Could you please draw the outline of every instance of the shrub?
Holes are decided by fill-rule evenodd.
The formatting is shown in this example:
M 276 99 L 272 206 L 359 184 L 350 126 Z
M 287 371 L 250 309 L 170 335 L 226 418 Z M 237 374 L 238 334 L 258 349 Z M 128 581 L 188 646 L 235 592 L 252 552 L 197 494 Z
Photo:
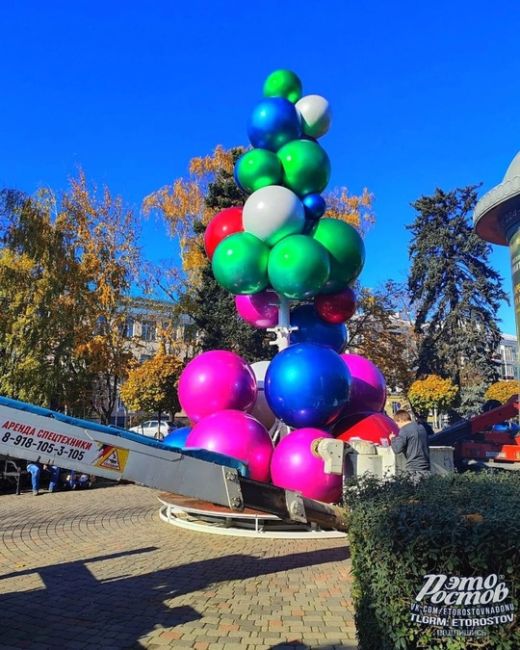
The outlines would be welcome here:
M 450 379 L 444 379 L 437 375 L 431 374 L 422 379 L 416 380 L 411 386 L 408 393 L 408 398 L 414 409 L 420 413 L 426 413 L 432 409 L 437 409 L 440 411 L 445 411 L 453 404 L 457 396 L 458 389 Z
M 485 399 L 495 399 L 503 403 L 504 403 L 511 397 L 520 393 L 520 380 L 502 380 L 490 385 L 485 394 Z
M 481 637 L 439 637 L 436 628 L 411 621 L 411 608 L 427 574 L 441 574 L 465 577 L 497 575 L 511 591 L 504 602 L 518 606 L 516 590 L 520 584 L 520 477 L 516 472 L 487 473 L 470 473 L 428 477 L 417 487 L 403 477 L 382 484 L 369 479 L 362 480 L 346 490 L 346 501 L 349 508 L 348 520 L 354 582 L 354 594 L 360 650 L 463 649 L 492 648 L 496 650 L 514 650 L 520 648 L 520 626 L 516 620 L 511 624 L 480 628 Z

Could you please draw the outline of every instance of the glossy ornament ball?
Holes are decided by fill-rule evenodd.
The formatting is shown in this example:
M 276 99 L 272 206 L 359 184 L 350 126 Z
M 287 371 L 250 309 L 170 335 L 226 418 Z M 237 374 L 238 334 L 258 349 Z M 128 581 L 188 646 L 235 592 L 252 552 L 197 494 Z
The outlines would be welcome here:
M 219 243 L 232 234 L 243 231 L 242 218 L 242 207 L 231 207 L 223 210 L 216 214 L 207 225 L 204 235 L 204 246 L 207 256 L 211 260 L 215 250 Z
M 199 355 L 187 364 L 180 377 L 178 389 L 179 401 L 189 419 L 193 422 L 197 422 L 207 415 L 226 409 L 248 410 L 254 405 L 257 393 L 256 383 L 254 374 L 249 365 L 238 355 L 232 352 L 223 350 L 212 350 Z
M 347 335 L 346 327 L 343 323 L 337 324 L 331 324 L 323 320 L 316 311 L 313 305 L 301 305 L 292 310 L 291 315 L 291 325 L 299 328 L 291 333 L 290 338 L 291 344 L 300 343 L 314 343 L 324 345 L 331 348 L 337 352 L 341 351 L 346 343 Z
M 313 138 L 317 138 L 321 137 L 327 133 L 330 127 L 331 119 L 331 112 L 329 102 L 324 97 L 317 95 L 308 95 L 303 97 L 296 103 L 296 107 L 301 115 L 303 131 L 306 135 Z
M 271 462 L 271 476 L 273 484 L 279 487 L 300 492 L 305 497 L 328 503 L 334 503 L 340 501 L 342 490 L 342 479 L 341 475 L 325 473 L 324 460 L 314 452 L 313 447 L 317 440 L 321 438 L 333 438 L 330 434 L 315 428 L 304 428 L 293 431 L 282 439 L 274 450 Z
M 351 376 L 351 389 L 348 407 L 348 412 L 369 411 L 381 411 L 384 407 L 386 399 L 386 383 L 383 374 L 375 364 L 368 359 L 356 354 L 342 354 L 341 357 L 346 365 Z
M 347 288 L 336 294 L 324 294 L 316 296 L 314 303 L 316 311 L 322 319 L 328 323 L 334 324 L 343 323 L 352 317 L 355 313 L 356 307 L 355 293 L 351 288 Z
M 275 152 L 287 143 L 300 137 L 302 132 L 301 121 L 299 113 L 295 107 L 289 100 L 279 97 L 272 97 L 262 100 L 255 108 L 251 116 L 248 127 L 248 134 L 251 144 L 256 148 L 267 149 Z
M 304 206 L 306 218 L 310 220 L 315 221 L 322 217 L 326 210 L 326 203 L 324 198 L 319 194 L 313 193 L 315 194 L 308 194 L 302 198 L 302 202 Z
M 250 193 L 267 186 L 272 185 L 281 185 L 283 177 L 283 170 L 279 159 L 276 154 L 271 151 L 264 149 L 254 149 L 247 152 L 240 157 L 235 166 L 235 179 L 237 183 L 245 192 Z
M 392 433 L 398 436 L 399 428 L 392 418 L 383 413 L 377 412 L 358 412 L 340 418 L 333 428 L 333 434 L 341 440 L 347 442 L 354 439 L 358 439 L 365 440 L 380 445 L 390 445 L 390 440 L 389 435 Z
M 268 481 L 270 473 L 270 463 L 273 451 L 273 444 L 268 432 L 264 426 L 249 414 L 234 410 L 223 410 L 204 417 L 193 428 L 186 442 L 186 448 L 200 448 L 225 455 L 234 458 L 247 464 L 250 478 L 259 481 Z
M 257 190 L 247 200 L 243 209 L 243 222 L 244 230 L 256 236 L 270 246 L 274 246 L 277 242 L 290 235 L 302 233 L 305 222 L 305 212 L 302 202 L 296 194 L 287 188 L 277 185 L 273 185 Z
M 345 222 L 330 218 L 321 218 L 318 223 L 312 235 L 314 239 L 322 244 L 329 254 L 331 267 L 330 276 L 324 288 L 323 293 L 337 293 L 343 290 L 360 275 L 365 259 L 365 249 L 363 241 L 357 230 Z
M 188 436 L 192 429 L 192 427 L 187 426 L 185 427 L 177 428 L 171 432 L 162 440 L 162 444 L 163 444 L 169 447 L 181 449 L 185 447 L 186 441 Z
M 268 269 L 269 282 L 275 290 L 288 298 L 302 300 L 320 293 L 328 279 L 330 267 L 329 257 L 326 250 L 310 236 L 304 235 L 293 235 L 283 239 L 272 249 L 269 256 Z
M 284 173 L 283 184 L 301 196 L 321 193 L 327 185 L 330 177 L 331 170 L 329 158 L 324 149 L 317 143 L 310 140 L 293 140 L 284 145 L 278 152 L 278 156 L 281 161 Z
M 212 268 L 216 281 L 233 294 L 251 294 L 259 292 L 266 288 L 268 284 L 267 268 L 269 256 L 269 248 L 265 243 L 250 233 L 241 232 L 228 236 L 217 246 L 212 259 Z
M 263 91 L 264 97 L 283 97 L 293 103 L 297 102 L 302 97 L 302 84 L 298 76 L 292 71 L 284 69 L 280 69 L 273 72 L 269 75 L 264 83 Z
M 254 405 L 250 412 L 252 416 L 264 425 L 269 430 L 273 427 L 276 422 L 276 417 L 269 406 L 266 399 L 264 389 L 265 376 L 270 363 L 270 361 L 264 360 L 251 364 L 251 368 L 255 376 L 257 387 L 257 397 Z
M 243 320 L 254 327 L 263 329 L 276 326 L 278 322 L 279 302 L 278 296 L 274 291 L 266 290 L 259 293 L 250 295 L 239 295 L 235 296 L 235 305 L 238 313 Z
M 347 367 L 338 354 L 331 349 L 324 346 L 310 343 L 292 345 L 278 353 L 271 362 L 267 370 L 264 388 L 268 404 L 277 417 L 290 426 L 299 427 L 320 427 L 329 425 L 337 418 L 347 403 L 349 394 L 350 378 Z

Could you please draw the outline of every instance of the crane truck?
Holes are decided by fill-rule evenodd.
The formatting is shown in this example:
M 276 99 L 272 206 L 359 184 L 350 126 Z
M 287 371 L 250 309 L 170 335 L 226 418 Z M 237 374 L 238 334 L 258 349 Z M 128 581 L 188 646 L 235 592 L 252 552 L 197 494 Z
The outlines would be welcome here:
M 306 498 L 299 493 L 249 479 L 247 466 L 240 461 L 221 454 L 201 449 L 176 449 L 157 441 L 115 426 L 108 426 L 72 417 L 44 408 L 0 396 L 0 455 L 9 458 L 18 458 L 119 481 L 123 480 L 221 505 L 238 512 L 246 507 L 276 515 L 282 519 L 302 523 L 314 523 L 329 528 L 343 530 L 345 526 L 340 508 Z M 315 453 L 323 458 L 326 472 L 342 474 L 345 448 L 344 442 L 323 438 L 315 447 Z

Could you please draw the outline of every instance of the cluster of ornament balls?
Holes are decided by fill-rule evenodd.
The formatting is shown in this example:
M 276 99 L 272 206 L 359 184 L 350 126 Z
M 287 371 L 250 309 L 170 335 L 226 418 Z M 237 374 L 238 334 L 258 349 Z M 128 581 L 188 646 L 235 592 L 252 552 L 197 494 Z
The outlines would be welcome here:
M 298 301 L 313 299 L 313 304 L 300 305 L 291 311 L 291 324 L 298 328 L 291 335 L 291 345 L 269 361 L 261 361 L 249 366 L 237 353 L 217 349 L 197 356 L 185 367 L 179 382 L 179 400 L 192 425 L 172 433 L 164 442 L 170 446 L 203 449 L 224 454 L 245 463 L 252 479 L 299 491 L 306 497 L 332 503 L 341 499 L 342 477 L 325 473 L 323 460 L 312 451 L 316 439 L 335 436 L 346 441 L 358 437 L 379 443 L 396 429 L 393 421 L 382 413 L 386 397 L 385 377 L 371 361 L 354 354 L 339 354 L 346 341 L 345 321 L 355 312 L 355 297 L 349 286 L 361 272 L 365 254 L 362 239 L 354 228 L 339 220 L 322 218 L 326 208 L 322 194 L 331 173 L 327 154 L 315 140 L 327 132 L 330 122 L 329 102 L 317 95 L 302 96 L 300 79 L 291 71 L 279 70 L 270 75 L 264 85 L 265 99 L 254 109 L 249 126 L 249 137 L 254 148 L 238 159 L 235 171 L 237 183 L 250 195 L 243 208 L 230 208 L 215 215 L 205 231 L 205 246 L 216 280 L 234 295 L 238 313 L 254 327 L 273 327 L 278 321 L 279 295 Z M 294 429 L 275 446 L 268 431 L 279 420 Z
M 170 447 L 203 449 L 228 456 L 247 465 L 249 478 L 300 492 L 306 497 L 330 503 L 338 502 L 341 497 L 342 477 L 324 472 L 324 461 L 313 452 L 315 440 L 336 437 L 346 442 L 357 437 L 379 444 L 392 432 L 397 433 L 397 428 L 392 419 L 382 413 L 386 395 L 385 381 L 380 371 L 371 361 L 354 354 L 340 354 L 325 345 L 313 343 L 299 343 L 291 345 L 277 354 L 272 361 L 262 361 L 249 365 L 236 353 L 223 350 L 213 350 L 200 354 L 187 364 L 179 380 L 179 400 L 192 425 L 173 432 L 163 442 Z M 278 418 L 293 429 L 275 445 L 269 432 Z
M 317 140 L 328 131 L 330 124 L 330 110 L 328 100 L 318 95 L 302 96 L 302 83 L 292 71 L 278 70 L 269 75 L 264 85 L 264 98 L 254 109 L 249 122 L 248 135 L 253 148 L 245 153 L 235 164 L 235 177 L 238 185 L 250 195 L 243 206 L 224 209 L 209 222 L 205 234 L 205 247 L 217 282 L 236 296 L 258 296 L 252 302 L 272 301 L 274 292 L 289 299 L 304 300 L 316 297 L 317 304 L 324 302 L 323 313 L 331 302 L 345 313 L 349 299 L 348 288 L 362 271 L 365 255 L 364 244 L 357 230 L 345 222 L 325 217 L 326 203 L 322 195 L 330 176 L 330 163 L 327 154 Z

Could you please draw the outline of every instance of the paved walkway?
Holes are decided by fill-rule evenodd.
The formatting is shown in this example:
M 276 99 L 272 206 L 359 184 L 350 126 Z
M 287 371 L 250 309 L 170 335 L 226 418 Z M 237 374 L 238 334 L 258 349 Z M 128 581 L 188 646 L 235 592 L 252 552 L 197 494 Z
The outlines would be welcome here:
M 181 530 L 160 522 L 155 490 L 125 484 L 76 492 L 11 495 L 0 495 L 0 648 L 52 648 L 178 648 L 242 650 L 266 648 L 356 648 L 350 595 L 351 577 L 345 541 L 258 540 L 207 535 Z

